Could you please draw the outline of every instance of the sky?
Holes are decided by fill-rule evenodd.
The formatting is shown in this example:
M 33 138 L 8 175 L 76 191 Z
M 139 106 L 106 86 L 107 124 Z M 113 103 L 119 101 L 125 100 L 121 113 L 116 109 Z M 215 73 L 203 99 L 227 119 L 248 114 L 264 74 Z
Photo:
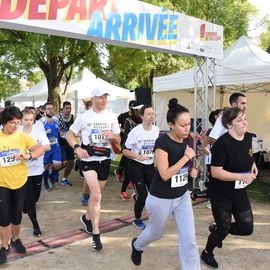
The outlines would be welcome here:
M 252 31 L 247 32 L 249 33 L 248 34 L 251 38 L 258 39 L 259 35 L 263 30 L 263 27 L 258 27 L 260 24 L 261 19 L 266 15 L 269 15 L 270 17 L 270 0 L 249 0 L 249 2 L 255 6 L 258 10 L 258 14 L 256 19 L 250 23 L 249 29 Z M 252 29 L 256 28 L 257 29 L 253 30 Z

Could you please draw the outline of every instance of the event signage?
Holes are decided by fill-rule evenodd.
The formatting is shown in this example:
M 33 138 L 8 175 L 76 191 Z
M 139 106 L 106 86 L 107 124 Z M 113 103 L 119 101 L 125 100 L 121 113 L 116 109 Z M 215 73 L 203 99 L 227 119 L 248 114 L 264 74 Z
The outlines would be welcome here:
M 0 27 L 10 29 L 21 30 L 46 34 L 57 35 L 88 40 L 116 45 L 160 51 L 175 54 L 196 55 L 222 59 L 223 55 L 223 27 L 163 8 L 148 4 L 140 1 L 132 0 L 0 0 Z

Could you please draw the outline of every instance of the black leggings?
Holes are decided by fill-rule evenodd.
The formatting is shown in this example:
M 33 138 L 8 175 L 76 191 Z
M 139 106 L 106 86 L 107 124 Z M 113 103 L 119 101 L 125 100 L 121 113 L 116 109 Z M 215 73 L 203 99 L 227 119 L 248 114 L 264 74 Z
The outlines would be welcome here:
M 9 189 L 4 187 L 0 187 L 0 226 L 5 227 L 9 226 L 12 222 L 13 225 L 18 225 L 21 223 L 22 215 L 22 211 L 24 206 L 26 193 L 26 185 L 25 183 L 22 187 L 14 190 Z
M 128 184 L 130 183 L 129 168 L 129 163 L 130 159 L 126 158 L 128 157 L 123 156 L 124 160 L 124 166 L 125 164 L 124 171 L 124 177 L 121 189 L 121 192 L 126 192 Z
M 251 206 L 249 201 L 247 195 L 241 197 L 241 201 L 236 203 L 232 203 L 228 201 L 218 202 L 214 200 L 211 200 L 211 204 L 213 216 L 216 223 L 216 229 L 212 231 L 208 238 L 208 241 L 206 246 L 206 250 L 211 253 L 212 253 L 215 247 L 222 248 L 222 242 L 226 237 L 229 233 L 233 235 L 238 235 L 242 236 L 251 235 L 253 231 L 253 216 Z M 232 214 L 236 222 L 231 222 L 232 216 Z
M 147 165 L 131 160 L 129 160 L 129 165 L 128 169 L 129 171 L 130 179 L 133 185 L 137 196 L 136 201 L 134 206 L 135 218 L 141 218 L 141 214 L 143 210 L 150 185 L 155 172 L 155 168 L 153 164 L 149 165 Z
M 42 175 L 37 175 L 35 176 L 29 176 L 27 182 L 26 187 L 27 185 L 27 194 L 25 202 L 25 209 L 33 225 L 33 227 L 40 227 L 38 226 L 37 217 L 35 203 L 39 200 L 40 192 L 41 192 L 42 180 Z

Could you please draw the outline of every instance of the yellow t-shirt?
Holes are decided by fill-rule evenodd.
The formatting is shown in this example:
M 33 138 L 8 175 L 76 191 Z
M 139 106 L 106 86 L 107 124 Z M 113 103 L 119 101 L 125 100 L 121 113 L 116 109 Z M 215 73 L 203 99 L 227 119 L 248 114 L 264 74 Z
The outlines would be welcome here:
M 27 179 L 28 172 L 27 170 L 26 161 L 22 161 L 14 159 L 12 156 L 17 153 L 27 153 L 28 149 L 37 144 L 37 142 L 28 134 L 17 131 L 10 135 L 6 135 L 0 130 L 0 187 L 3 187 L 11 189 L 17 189 L 21 187 L 26 183 Z

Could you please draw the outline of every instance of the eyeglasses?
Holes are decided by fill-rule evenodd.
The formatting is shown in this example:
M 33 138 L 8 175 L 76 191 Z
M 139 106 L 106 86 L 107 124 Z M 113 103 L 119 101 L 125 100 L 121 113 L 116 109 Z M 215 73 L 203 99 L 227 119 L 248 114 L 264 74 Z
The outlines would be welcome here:
M 21 121 L 8 121 L 7 124 L 10 125 L 15 126 L 19 126 L 21 123 Z

